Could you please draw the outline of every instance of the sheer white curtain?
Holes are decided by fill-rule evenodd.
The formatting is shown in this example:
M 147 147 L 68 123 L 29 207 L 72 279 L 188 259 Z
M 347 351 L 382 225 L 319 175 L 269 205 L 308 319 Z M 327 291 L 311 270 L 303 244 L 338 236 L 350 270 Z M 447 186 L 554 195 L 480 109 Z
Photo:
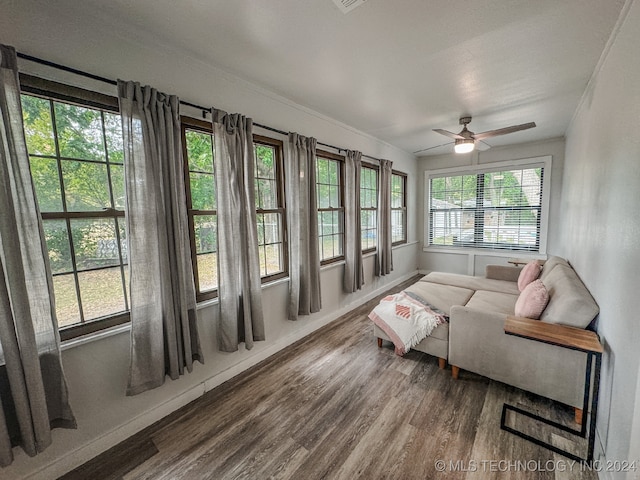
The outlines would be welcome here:
M 391 189 L 392 161 L 380 159 L 379 180 L 378 211 L 377 240 L 377 249 L 375 271 L 376 276 L 383 276 L 389 274 L 393 270 L 392 251 L 391 210 Z
M 178 99 L 136 82 L 118 81 L 118 93 L 123 126 L 128 253 L 130 277 L 131 315 L 131 363 L 127 395 L 134 395 L 162 385 L 167 374 L 173 379 L 184 373 L 184 369 L 192 370 L 194 360 L 203 362 L 197 326 L 195 290 L 192 269 L 184 181 Z
M 361 222 L 360 195 L 361 161 L 362 153 L 358 151 L 352 151 L 348 150 L 345 159 L 345 249 L 344 290 L 349 294 L 362 288 L 364 277 L 361 238 Z
M 238 350 L 238 344 L 244 341 L 246 349 L 251 349 L 254 341 L 265 340 L 256 219 L 254 175 L 254 157 L 252 131 L 252 120 L 239 114 L 231 114 L 212 108 L 215 151 L 215 160 L 217 193 L 219 308 L 218 341 L 220 350 L 230 352 Z
M 76 422 L 68 401 L 68 391 L 61 364 L 59 335 L 55 310 L 51 275 L 41 220 L 31 179 L 29 162 L 23 128 L 16 54 L 14 48 L 0 44 L 0 317 L 0 466 L 6 466 L 13 461 L 12 447 L 20 445 L 28 455 L 34 456 L 51 444 L 51 427 L 76 428 Z
M 289 138 L 285 172 L 286 179 L 288 240 L 289 248 L 289 320 L 296 320 L 299 315 L 307 315 L 320 311 L 321 305 L 320 272 L 316 186 L 316 139 L 299 135 L 291 132 Z

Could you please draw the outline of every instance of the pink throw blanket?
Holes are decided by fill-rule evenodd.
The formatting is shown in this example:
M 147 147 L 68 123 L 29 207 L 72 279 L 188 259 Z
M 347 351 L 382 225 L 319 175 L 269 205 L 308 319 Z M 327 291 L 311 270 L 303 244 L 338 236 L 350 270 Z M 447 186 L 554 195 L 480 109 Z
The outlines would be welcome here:
M 439 325 L 447 322 L 443 315 L 434 311 L 422 303 L 403 292 L 383 298 L 369 315 L 370 319 L 387 334 L 395 346 L 395 353 L 402 356 L 431 333 Z

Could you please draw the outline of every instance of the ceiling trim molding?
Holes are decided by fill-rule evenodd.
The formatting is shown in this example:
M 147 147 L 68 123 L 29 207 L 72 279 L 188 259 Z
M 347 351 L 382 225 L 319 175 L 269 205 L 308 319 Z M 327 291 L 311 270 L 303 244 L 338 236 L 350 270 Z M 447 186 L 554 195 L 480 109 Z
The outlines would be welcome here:
M 616 41 L 622 27 L 625 23 L 630 10 L 636 0 L 626 0 L 620 12 L 620 14 L 595 67 L 590 77 L 588 82 L 568 125 L 565 135 L 570 131 L 578 115 L 594 88 L 596 80 L 602 70 L 612 48 Z

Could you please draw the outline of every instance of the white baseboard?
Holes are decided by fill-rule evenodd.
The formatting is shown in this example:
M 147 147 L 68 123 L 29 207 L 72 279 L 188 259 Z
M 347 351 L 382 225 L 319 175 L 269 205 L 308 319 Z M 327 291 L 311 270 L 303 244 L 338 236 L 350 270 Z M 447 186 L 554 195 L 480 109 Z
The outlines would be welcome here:
M 197 399 L 209 391 L 269 357 L 368 301 L 387 290 L 419 273 L 417 270 L 404 275 L 393 281 L 380 287 L 355 301 L 310 323 L 303 328 L 275 342 L 270 346 L 246 358 L 229 368 L 213 375 L 202 382 L 175 396 L 93 440 L 81 447 L 67 453 L 32 474 L 27 478 L 35 480 L 47 480 L 58 477 L 76 468 L 189 403 Z

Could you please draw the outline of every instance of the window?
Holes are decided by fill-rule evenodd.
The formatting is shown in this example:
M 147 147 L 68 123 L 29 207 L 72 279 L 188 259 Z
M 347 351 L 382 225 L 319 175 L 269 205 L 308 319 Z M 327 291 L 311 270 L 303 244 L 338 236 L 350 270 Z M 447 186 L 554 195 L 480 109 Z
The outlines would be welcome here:
M 216 297 L 218 288 L 217 243 L 217 214 L 214 147 L 211 123 L 182 116 L 183 139 L 186 175 L 187 203 L 189 221 L 192 256 L 197 298 L 200 301 Z M 255 198 L 260 268 L 263 282 L 286 276 L 288 262 L 287 257 L 283 181 L 282 177 L 283 167 L 282 142 L 265 137 L 254 135 Z
M 394 172 L 391 176 L 391 233 L 393 245 L 406 243 L 407 239 L 406 192 L 406 185 L 407 177 L 404 173 Z
M 545 216 L 543 192 L 545 163 L 532 165 L 529 161 L 529 165 L 484 169 L 475 173 L 463 172 L 451 175 L 443 175 L 433 174 L 429 181 L 429 201 L 428 236 L 430 245 L 533 251 L 542 251 L 541 220 Z
M 360 202 L 361 200 L 361 235 L 362 249 L 363 253 L 368 252 L 375 251 L 377 244 L 377 212 L 378 190 L 378 173 L 377 169 L 363 165 L 361 169 Z
M 216 296 L 218 287 L 217 250 L 217 212 L 213 137 L 210 123 L 197 120 L 182 116 L 183 145 L 186 174 L 185 182 L 192 257 L 197 300 L 202 301 Z
M 282 142 L 265 137 L 254 135 L 255 183 L 256 216 L 258 236 L 260 267 L 263 282 L 272 280 L 286 276 L 288 266 L 286 242 L 283 181 L 282 177 L 283 167 Z
M 344 215 L 343 172 L 344 158 L 327 152 L 317 151 L 316 168 L 318 222 L 320 261 L 324 264 L 341 260 L 344 256 Z
M 80 89 L 66 88 L 65 95 L 56 95 L 55 90 L 65 89 L 60 84 L 48 83 L 53 89 L 50 95 L 40 89 L 29 88 L 29 81 L 23 84 L 22 104 L 25 134 L 30 161 L 30 169 L 43 222 L 44 232 L 53 279 L 57 318 L 63 340 L 127 321 L 129 307 L 126 238 L 124 211 L 125 206 L 123 154 L 121 120 L 112 97 L 101 107 L 89 106 L 83 98 L 70 98 L 69 91 L 80 92 Z M 87 92 L 93 99 L 98 95 Z

